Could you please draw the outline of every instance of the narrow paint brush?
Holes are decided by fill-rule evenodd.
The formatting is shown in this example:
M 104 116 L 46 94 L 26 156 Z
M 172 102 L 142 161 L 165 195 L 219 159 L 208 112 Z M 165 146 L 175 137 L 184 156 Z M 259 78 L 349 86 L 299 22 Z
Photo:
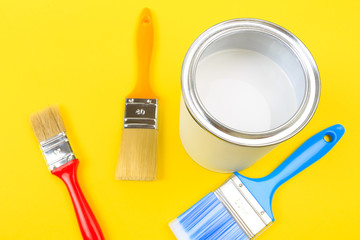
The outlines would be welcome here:
M 282 184 L 318 160 L 331 150 L 344 134 L 344 127 L 338 124 L 328 128 L 318 133 L 309 139 L 304 143 L 278 167 L 266 177 L 254 179 L 243 176 L 236 172 L 228 181 L 215 191 L 210 193 L 188 210 L 174 220 L 169 225 L 178 240 L 243 240 L 254 239 L 263 231 L 273 223 L 274 219 L 271 206 L 273 195 L 277 188 Z
M 137 84 L 133 92 L 126 98 L 125 105 L 124 130 L 123 131 L 119 158 L 116 170 L 115 177 L 118 180 L 155 180 L 157 168 L 157 143 L 158 139 L 157 120 L 157 109 L 158 101 L 150 86 L 150 67 L 153 44 L 153 22 L 149 8 L 145 8 L 141 14 L 140 20 L 137 33 L 138 67 L 138 79 Z
M 50 107 L 40 112 L 36 113 L 31 116 L 31 124 L 36 137 L 40 143 L 41 149 L 49 169 L 52 174 L 60 178 L 65 184 L 70 194 L 83 238 L 87 240 L 100 240 L 104 239 L 101 229 L 84 196 L 79 186 L 76 173 L 79 162 L 75 157 L 66 134 L 64 124 L 58 108 L 56 107 Z

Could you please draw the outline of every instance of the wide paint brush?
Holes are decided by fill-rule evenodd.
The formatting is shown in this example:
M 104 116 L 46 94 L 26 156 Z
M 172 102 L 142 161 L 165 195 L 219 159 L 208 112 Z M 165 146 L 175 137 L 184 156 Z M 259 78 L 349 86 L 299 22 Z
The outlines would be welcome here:
M 210 193 L 188 210 L 171 222 L 170 227 L 178 240 L 243 240 L 254 239 L 263 231 L 273 223 L 274 219 L 271 206 L 274 193 L 279 186 L 318 160 L 331 150 L 344 134 L 344 127 L 338 124 L 328 128 L 318 133 L 309 139 L 304 143 L 278 167 L 271 173 L 267 176 L 262 178 L 248 178 L 236 172 L 228 181 L 215 191 Z

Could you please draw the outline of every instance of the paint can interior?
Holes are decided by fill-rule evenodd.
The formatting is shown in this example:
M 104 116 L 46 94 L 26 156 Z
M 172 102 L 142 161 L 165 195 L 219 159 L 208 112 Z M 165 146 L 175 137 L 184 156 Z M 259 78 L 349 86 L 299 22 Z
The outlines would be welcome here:
M 214 26 L 199 36 L 190 48 L 184 60 L 181 79 L 182 93 L 180 120 L 180 134 L 183 145 L 190 156 L 201 165 L 211 170 L 223 172 L 239 171 L 249 166 L 280 143 L 298 133 L 308 122 L 314 113 L 318 103 L 320 92 L 320 81 L 318 72 L 315 62 L 310 53 L 301 41 L 282 27 L 266 21 L 255 19 L 234 19 Z

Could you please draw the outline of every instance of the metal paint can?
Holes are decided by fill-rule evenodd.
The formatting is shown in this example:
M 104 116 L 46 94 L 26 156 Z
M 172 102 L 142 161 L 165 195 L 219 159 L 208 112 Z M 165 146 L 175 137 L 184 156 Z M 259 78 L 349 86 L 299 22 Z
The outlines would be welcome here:
M 180 135 L 182 143 L 186 151 L 193 160 L 207 169 L 219 172 L 232 172 L 242 170 L 250 166 L 280 143 L 292 137 L 305 127 L 312 117 L 317 107 L 320 94 L 320 77 L 315 61 L 305 45 L 295 36 L 285 29 L 273 23 L 256 19 L 232 19 L 218 24 L 208 29 L 197 38 L 189 49 L 183 63 L 181 78 L 182 97 L 180 107 Z M 280 77 L 285 77 L 290 83 L 289 91 L 282 82 L 278 82 Z M 262 65 L 257 59 L 269 64 Z M 222 54 L 230 57 L 221 59 Z M 237 54 L 243 59 L 236 59 Z M 242 67 L 248 72 L 241 72 Z M 284 76 L 277 77 L 278 72 Z M 218 69 L 218 65 L 222 65 L 222 69 Z M 235 65 L 231 68 L 226 69 L 230 65 Z M 290 110 L 289 103 L 293 102 Z M 233 55 L 235 60 L 231 60 Z M 256 71 L 251 72 L 251 68 Z

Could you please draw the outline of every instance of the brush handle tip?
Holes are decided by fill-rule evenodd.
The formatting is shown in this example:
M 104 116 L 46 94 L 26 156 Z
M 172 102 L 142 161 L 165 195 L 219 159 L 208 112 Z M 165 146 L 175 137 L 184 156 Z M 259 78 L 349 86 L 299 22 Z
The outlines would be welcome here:
M 268 175 L 262 178 L 248 178 L 238 173 L 235 173 L 262 206 L 270 217 L 274 220 L 271 208 L 272 199 L 274 194 L 278 187 L 317 161 L 330 151 L 337 143 L 345 133 L 345 129 L 341 124 L 336 124 L 317 133 L 306 141 L 272 172 Z
M 146 8 L 141 13 L 138 25 L 137 32 L 137 45 L 138 67 L 138 77 L 136 85 L 134 89 L 128 97 L 129 98 L 146 98 L 157 99 L 156 95 L 153 93 L 150 82 L 150 74 L 151 62 L 153 47 L 154 38 L 153 19 L 151 14 L 150 9 Z

